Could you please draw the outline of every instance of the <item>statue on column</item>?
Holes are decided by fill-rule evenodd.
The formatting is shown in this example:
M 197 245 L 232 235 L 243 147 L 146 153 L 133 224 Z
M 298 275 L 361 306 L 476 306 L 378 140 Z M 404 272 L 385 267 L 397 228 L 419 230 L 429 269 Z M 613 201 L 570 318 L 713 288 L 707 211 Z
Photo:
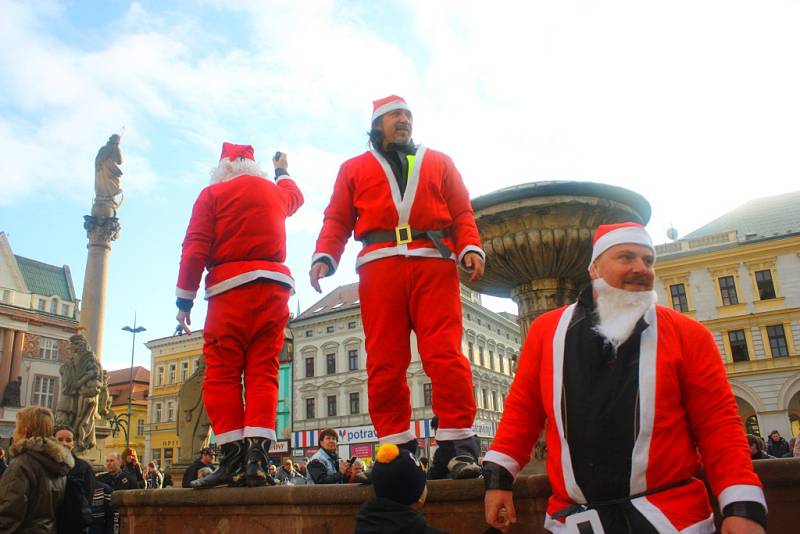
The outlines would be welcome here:
M 90 348 L 86 339 L 82 334 L 77 334 L 70 337 L 70 349 L 72 354 L 70 358 L 62 364 L 60 371 L 62 380 L 61 395 L 56 414 L 57 423 L 68 425 L 73 428 L 75 435 L 75 448 L 78 453 L 92 448 L 96 445 L 95 434 L 95 423 L 100 417 L 98 413 L 98 398 L 101 392 L 102 385 L 102 369 L 94 354 Z
M 107 216 L 116 217 L 116 210 L 122 203 L 124 199 L 120 181 L 123 172 L 120 167 L 123 161 L 120 145 L 121 138 L 119 134 L 112 134 L 105 145 L 98 151 L 95 161 L 95 198 L 91 216 Z M 120 196 L 120 201 L 116 200 L 116 196 Z
M 204 356 L 201 355 L 198 368 L 186 381 L 179 391 L 178 404 L 178 410 L 179 416 L 177 430 L 180 443 L 180 451 L 181 457 L 177 460 L 181 463 L 191 463 L 202 448 L 207 446 L 210 438 L 210 421 L 206 412 L 202 398 L 202 385 L 205 368 Z

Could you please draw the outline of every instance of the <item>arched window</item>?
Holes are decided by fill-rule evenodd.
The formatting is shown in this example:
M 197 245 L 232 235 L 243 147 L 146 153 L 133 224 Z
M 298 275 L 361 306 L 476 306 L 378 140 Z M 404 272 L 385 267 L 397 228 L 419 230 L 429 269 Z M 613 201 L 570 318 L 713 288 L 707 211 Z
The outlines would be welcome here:
M 761 436 L 760 429 L 756 415 L 752 415 L 745 420 L 745 427 L 746 433 Z

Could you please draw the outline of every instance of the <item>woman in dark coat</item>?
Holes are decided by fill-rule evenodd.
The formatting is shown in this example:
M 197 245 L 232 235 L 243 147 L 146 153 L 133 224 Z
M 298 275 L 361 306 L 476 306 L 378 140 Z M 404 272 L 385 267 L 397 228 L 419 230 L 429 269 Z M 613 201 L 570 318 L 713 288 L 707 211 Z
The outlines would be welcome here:
M 0 482 L 0 532 L 7 534 L 22 532 L 29 534 L 49 534 L 56 532 L 56 514 L 64 498 L 67 474 L 74 465 L 73 456 L 53 438 L 54 420 L 52 412 L 45 407 L 31 406 L 18 411 L 13 444 L 10 449 L 10 463 Z
M 122 469 L 126 470 L 136 482 L 138 488 L 142 489 L 146 488 L 146 484 L 143 471 L 141 466 L 138 462 L 138 458 L 135 449 L 131 448 L 125 448 L 122 454 L 122 463 L 123 461 Z

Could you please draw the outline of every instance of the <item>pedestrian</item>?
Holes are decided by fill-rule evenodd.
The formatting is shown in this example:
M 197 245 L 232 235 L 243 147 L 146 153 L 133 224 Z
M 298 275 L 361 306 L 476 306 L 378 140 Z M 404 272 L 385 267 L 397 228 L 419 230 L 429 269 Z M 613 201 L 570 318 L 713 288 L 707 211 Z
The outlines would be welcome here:
M 429 526 L 421 512 L 427 497 L 426 476 L 415 456 L 409 451 L 394 444 L 384 444 L 379 448 L 371 474 L 375 497 L 366 502 L 357 513 L 354 534 L 446 534 L 441 530 Z
M 310 284 L 320 293 L 320 278 L 333 275 L 351 233 L 363 246 L 355 264 L 359 275 L 359 296 L 366 341 L 369 413 L 381 443 L 394 443 L 416 453 L 417 439 L 410 427 L 411 406 L 406 374 L 411 357 L 410 334 L 414 331 L 420 355 L 432 385 L 433 408 L 442 425 L 435 437 L 443 453 L 438 456 L 446 467 L 455 456 L 470 465 L 460 465 L 457 478 L 478 477 L 481 471 L 475 462 L 480 448 L 472 428 L 476 411 L 470 363 L 461 352 L 462 320 L 458 267 L 471 271 L 471 282 L 482 277 L 485 259 L 468 193 L 452 160 L 443 153 L 415 144 L 412 139 L 413 116 L 404 98 L 394 95 L 373 102 L 370 149 L 341 165 L 317 242 L 310 272 Z
M 287 457 L 283 459 L 281 468 L 277 470 L 276 479 L 279 484 L 288 485 L 306 485 L 306 478 L 298 472 L 293 464 L 292 459 Z
M 74 433 L 71 426 L 60 424 L 54 428 L 54 438 L 65 448 L 69 451 L 73 458 L 74 465 L 66 477 L 80 489 L 80 496 L 72 496 L 73 502 L 64 503 L 70 507 L 69 513 L 60 515 L 58 527 L 58 531 L 67 534 L 79 532 L 89 532 L 89 528 L 92 524 L 93 505 L 95 490 L 97 486 L 94 470 L 90 463 L 76 456 L 74 452 Z
M 130 473 L 136 484 L 139 489 L 144 489 L 146 485 L 142 468 L 138 461 L 138 457 L 135 449 L 128 447 L 123 450 L 122 457 L 123 463 L 122 468 Z
M 343 483 L 349 478 L 351 464 L 346 460 L 340 459 L 337 452 L 338 438 L 337 432 L 333 429 L 328 428 L 322 430 L 319 435 L 319 449 L 311 458 L 308 464 L 308 478 L 315 484 L 338 484 Z
M 783 438 L 777 430 L 773 430 L 769 435 L 767 442 L 767 453 L 776 458 L 791 457 L 793 452 L 786 440 Z
M 139 485 L 134 477 L 129 471 L 122 469 L 122 461 L 121 456 L 117 453 L 108 453 L 106 457 L 105 463 L 107 471 L 96 476 L 98 480 L 111 487 L 112 491 L 135 489 L 139 489 Z
M 4 449 L 0 448 L 0 479 L 7 468 L 7 464 L 5 458 L 6 454 Z
M 200 451 L 198 458 L 190 464 L 184 472 L 182 482 L 182 488 L 189 488 L 191 482 L 198 479 L 198 470 L 204 467 L 211 467 L 213 472 L 213 466 L 215 457 L 215 453 L 213 449 L 209 447 L 203 447 Z
M 704 325 L 669 308 L 655 305 L 654 279 L 655 250 L 650 237 L 640 223 L 601 225 L 595 233 L 589 271 L 592 284 L 579 293 L 576 303 L 541 315 L 532 323 L 496 436 L 484 461 L 486 523 L 493 527 L 506 528 L 516 520 L 511 489 L 514 478 L 530 458 L 531 451 L 546 421 L 547 465 L 552 494 L 547 505 L 544 528 L 556 533 L 582 530 L 647 533 L 685 531 L 708 534 L 715 531 L 714 519 L 705 484 L 694 476 L 702 465 L 722 513 L 722 531 L 727 534 L 763 534 L 766 527 L 766 504 L 762 487 L 751 462 L 736 403 L 715 340 Z
M 774 457 L 763 451 L 764 446 L 763 442 L 760 437 L 752 434 L 747 434 L 747 438 L 750 454 L 752 460 L 770 459 L 774 459 Z
M 157 465 L 154 461 L 148 463 L 147 473 L 145 475 L 145 484 L 147 489 L 161 489 L 163 486 L 163 479 L 162 475 L 159 471 Z
M 177 319 L 181 329 L 188 335 L 191 310 L 204 269 L 209 269 L 205 278 L 208 307 L 203 334 L 206 369 L 203 384 L 203 400 L 217 444 L 221 447 L 222 456 L 219 468 L 212 475 L 189 483 L 193 488 L 209 488 L 221 485 L 261 486 L 270 483 L 267 471 L 270 444 L 276 441 L 275 426 L 277 407 L 279 355 L 284 342 L 284 329 L 289 319 L 288 300 L 295 283 L 286 264 L 285 220 L 299 209 L 304 198 L 287 171 L 288 163 L 286 154 L 278 152 L 273 159 L 276 183 L 255 163 L 253 146 L 224 143 L 219 163 L 212 175 L 212 184 L 202 190 L 195 203 L 184 241 L 177 287 Z
M 56 533 L 56 516 L 65 496 L 68 472 L 75 466 L 72 454 L 53 437 L 54 419 L 52 412 L 46 407 L 30 406 L 17 411 L 16 424 L 13 435 L 13 445 L 9 448 L 10 462 L 0 481 L 0 533 Z

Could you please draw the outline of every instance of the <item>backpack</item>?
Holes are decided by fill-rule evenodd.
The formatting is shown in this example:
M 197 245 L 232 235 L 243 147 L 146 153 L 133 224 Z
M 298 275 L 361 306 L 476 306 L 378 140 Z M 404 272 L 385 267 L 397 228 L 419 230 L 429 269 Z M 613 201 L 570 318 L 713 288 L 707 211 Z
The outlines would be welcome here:
M 58 534 L 73 534 L 83 532 L 92 525 L 93 520 L 91 507 L 85 496 L 82 485 L 79 479 L 67 476 L 66 479 L 64 498 L 57 512 L 56 519 L 57 530 Z

